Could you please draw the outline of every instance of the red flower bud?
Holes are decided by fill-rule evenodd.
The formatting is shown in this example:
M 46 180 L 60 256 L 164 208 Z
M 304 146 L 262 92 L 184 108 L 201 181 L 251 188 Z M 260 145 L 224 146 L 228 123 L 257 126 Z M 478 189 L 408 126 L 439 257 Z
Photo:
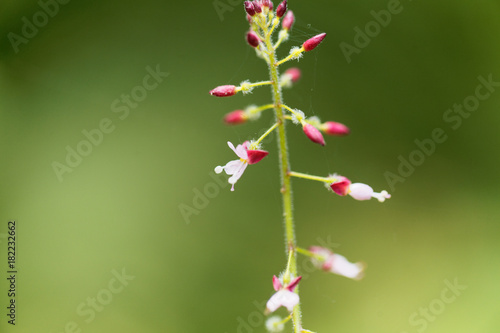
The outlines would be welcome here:
M 253 5 L 255 13 L 256 13 L 260 14 L 262 11 L 262 7 L 260 3 L 256 1 L 252 1 Z
M 250 46 L 254 47 L 254 48 L 259 46 L 260 39 L 257 34 L 253 31 L 251 31 L 247 33 L 246 37 L 247 41 Z
M 210 94 L 217 97 L 225 97 L 232 96 L 236 94 L 236 86 L 232 85 L 224 85 L 222 86 L 216 87 L 216 88 L 210 91 Z
M 284 72 L 284 75 L 288 75 L 294 83 L 298 81 L 299 80 L 301 75 L 301 71 L 297 68 L 293 67 L 288 69 Z
M 270 0 L 269 1 L 269 6 L 268 6 L 270 11 L 272 11 L 274 7 L 273 2 Z
M 243 110 L 235 110 L 225 115 L 224 120 L 224 122 L 228 125 L 234 125 L 241 124 L 247 122 L 248 118 Z
M 337 194 L 341 196 L 344 196 L 348 194 L 351 182 L 348 178 L 341 176 L 339 176 L 340 179 L 330 185 L 331 189 Z
M 264 7 L 268 7 L 269 9 L 269 0 L 262 0 L 261 2 Z
M 303 43 L 302 47 L 303 47 L 305 51 L 310 51 L 317 47 L 323 40 L 325 38 L 326 34 L 327 33 L 321 33 L 323 34 L 319 34 L 309 39 Z
M 322 131 L 327 134 L 329 135 L 340 136 L 344 136 L 350 133 L 350 131 L 348 127 L 343 124 L 337 122 L 329 121 L 324 123 L 321 127 Z
M 248 15 L 253 16 L 255 15 L 255 12 L 253 4 L 251 1 L 245 1 L 244 4 L 245 11 L 246 11 Z
M 287 30 L 289 30 L 291 29 L 295 19 L 292 11 L 290 9 L 285 16 L 282 22 L 282 27 Z
M 247 150 L 248 162 L 248 164 L 256 164 L 269 154 L 267 151 L 259 150 Z
M 279 18 L 281 18 L 285 13 L 287 9 L 287 0 L 284 0 L 284 1 L 280 3 L 276 10 L 276 16 Z
M 306 135 L 310 140 L 323 146 L 325 145 L 325 142 L 323 137 L 321 133 L 317 128 L 312 125 L 308 123 L 304 123 L 303 126 L 303 130 Z

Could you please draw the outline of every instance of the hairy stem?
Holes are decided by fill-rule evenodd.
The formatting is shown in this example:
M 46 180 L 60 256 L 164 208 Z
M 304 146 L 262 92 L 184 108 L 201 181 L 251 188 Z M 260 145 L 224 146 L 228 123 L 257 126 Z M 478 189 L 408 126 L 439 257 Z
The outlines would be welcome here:
M 269 56 L 269 66 L 270 76 L 272 83 L 272 88 L 275 114 L 278 125 L 278 144 L 280 160 L 281 190 L 283 201 L 283 208 L 285 231 L 285 235 L 287 247 L 287 255 L 291 257 L 289 268 L 291 274 L 296 277 L 298 276 L 297 267 L 297 257 L 295 253 L 296 242 L 292 206 L 292 194 L 290 177 L 289 172 L 290 168 L 285 127 L 285 120 L 283 110 L 283 103 L 278 74 L 278 67 L 276 63 L 276 53 L 270 37 L 266 32 L 266 37 L 265 41 L 267 49 L 270 51 Z M 294 324 L 294 333 L 301 333 L 301 312 L 299 303 L 293 308 L 292 317 Z M 298 295 L 299 289 L 298 287 L 294 289 Z

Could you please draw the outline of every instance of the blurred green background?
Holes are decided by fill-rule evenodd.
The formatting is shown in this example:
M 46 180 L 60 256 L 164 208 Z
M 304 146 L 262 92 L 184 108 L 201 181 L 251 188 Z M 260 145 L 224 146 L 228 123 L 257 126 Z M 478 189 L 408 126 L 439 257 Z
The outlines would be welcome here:
M 267 79 L 267 68 L 243 39 L 247 26 L 241 1 L 228 0 L 196 2 L 130 1 L 71 1 L 54 9 L 44 25 L 41 5 L 35 1 L 3 0 L 0 15 L 0 237 L 2 277 L 6 271 L 6 237 L 8 219 L 17 219 L 17 326 L 7 324 L 7 279 L 0 279 L 1 332 L 264 332 L 262 304 L 272 293 L 271 277 L 285 267 L 276 143 L 273 137 L 265 144 L 271 155 L 246 171 L 233 193 L 210 176 L 214 167 L 235 158 L 225 143 L 255 138 L 273 121 L 269 112 L 256 123 L 230 128 L 220 123 L 224 113 L 250 105 L 270 102 L 269 88 L 256 89 L 252 95 L 223 99 L 210 97 L 208 91 L 218 85 Z M 394 195 L 387 203 L 357 201 L 334 195 L 317 182 L 293 181 L 298 242 L 304 247 L 325 242 L 351 260 L 367 262 L 366 278 L 359 282 L 311 270 L 305 261 L 299 264 L 305 276 L 301 286 L 304 327 L 316 332 L 496 332 L 500 331 L 499 159 L 500 91 L 495 91 L 455 130 L 442 118 L 447 110 L 475 93 L 479 75 L 500 82 L 500 1 L 401 0 L 400 11 L 348 64 L 339 46 L 343 42 L 354 45 L 355 29 L 375 20 L 369 11 L 386 9 L 390 1 L 292 1 L 288 4 L 297 18 L 290 41 L 280 49 L 280 55 L 321 31 L 328 32 L 324 43 L 297 63 L 304 73 L 300 82 L 283 94 L 287 104 L 327 120 L 341 121 L 351 128 L 350 137 L 328 138 L 325 148 L 312 144 L 297 127 L 288 126 L 291 161 L 294 170 L 321 175 L 336 172 Z M 428 139 L 435 128 L 442 128 L 448 139 L 401 183 L 387 184 L 386 172 L 398 173 L 399 155 L 406 159 L 418 148 L 414 141 Z M 82 132 L 96 130 L 103 119 L 109 119 L 113 131 L 95 136 L 97 142 L 79 164 L 58 178 L 52 164 L 66 164 L 67 147 L 74 149 L 86 138 Z M 11 32 L 22 37 L 23 17 L 33 23 L 34 15 L 42 27 L 13 48 Z M 166 73 L 153 90 L 140 90 L 148 68 Z M 455 281 L 466 287 L 450 304 L 442 302 L 442 290 Z M 133 108 L 116 99 L 132 92 L 142 98 Z M 124 271 L 131 278 L 120 285 L 114 277 Z M 185 219 L 179 209 L 188 206 L 197 211 Z M 205 201 L 195 194 L 208 188 L 210 195 Z M 431 307 L 428 317 L 419 312 Z

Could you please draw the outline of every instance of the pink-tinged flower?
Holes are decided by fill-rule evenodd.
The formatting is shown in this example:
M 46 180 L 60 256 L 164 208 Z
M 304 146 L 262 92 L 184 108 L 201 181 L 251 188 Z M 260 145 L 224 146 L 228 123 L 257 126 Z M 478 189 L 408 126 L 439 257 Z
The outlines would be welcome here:
M 317 128 L 310 124 L 305 122 L 303 122 L 303 130 L 306 135 L 310 140 L 323 146 L 325 145 L 325 142 L 323 137 L 321 133 Z
M 344 136 L 349 134 L 350 132 L 349 128 L 343 124 L 337 122 L 329 121 L 321 125 L 321 130 L 325 133 L 329 135 L 340 136 Z
M 231 142 L 228 142 L 228 146 L 232 149 L 239 158 L 238 160 L 234 160 L 229 162 L 224 166 L 217 166 L 214 171 L 218 174 L 224 171 L 231 176 L 228 181 L 232 186 L 231 191 L 234 191 L 234 185 L 239 179 L 242 175 L 246 168 L 250 164 L 256 164 L 269 154 L 267 151 L 260 150 L 256 150 L 248 149 L 249 144 L 248 140 L 235 148 Z
M 293 83 L 297 82 L 300 78 L 301 76 L 301 72 L 300 69 L 294 67 L 288 69 L 284 72 L 284 76 L 285 75 L 291 76 L 290 77 Z
M 244 110 L 235 110 L 225 115 L 224 120 L 224 122 L 228 125 L 234 125 L 241 124 L 247 122 L 248 118 Z
M 285 0 L 279 4 L 276 10 L 276 16 L 279 18 L 281 18 L 285 13 L 287 9 L 287 0 Z
M 285 16 L 282 22 L 282 25 L 283 29 L 288 30 L 290 30 L 295 20 L 293 12 L 290 9 Z
M 216 88 L 210 91 L 210 93 L 212 96 L 223 97 L 227 97 L 235 95 L 237 93 L 236 86 L 232 85 L 225 85 L 217 87 Z
M 251 31 L 247 33 L 246 38 L 249 45 L 255 48 L 259 46 L 260 40 L 260 39 L 256 33 L 252 31 Z
M 353 183 L 347 178 L 342 176 L 336 175 L 332 175 L 336 180 L 329 186 L 335 193 L 339 195 L 344 196 L 348 194 L 352 197 L 357 200 L 369 200 L 372 198 L 376 198 L 379 202 L 383 202 L 387 199 L 391 198 L 391 196 L 388 192 L 384 190 L 379 193 L 375 192 L 370 186 L 362 183 Z
M 325 271 L 329 272 L 349 278 L 353 279 L 358 280 L 362 278 L 364 274 L 365 265 L 359 262 L 357 263 L 351 263 L 343 256 L 332 252 L 328 249 L 321 247 L 317 246 L 313 246 L 309 248 L 309 251 L 323 258 L 312 258 L 312 262 L 316 267 Z
M 302 277 L 300 276 L 293 279 L 285 286 L 281 280 L 275 276 L 273 276 L 273 286 L 276 292 L 268 301 L 266 305 L 266 312 L 271 313 L 277 310 L 279 307 L 284 306 L 290 312 L 292 312 L 294 307 L 299 303 L 299 296 L 293 292 L 297 285 L 300 281 Z
M 245 0 L 244 5 L 245 10 L 249 16 L 254 16 L 255 14 L 255 12 L 253 4 L 251 1 L 246 1 Z
M 323 40 L 325 38 L 326 34 L 327 33 L 321 33 L 309 39 L 303 43 L 302 47 L 303 47 L 305 51 L 310 51 L 317 47 Z

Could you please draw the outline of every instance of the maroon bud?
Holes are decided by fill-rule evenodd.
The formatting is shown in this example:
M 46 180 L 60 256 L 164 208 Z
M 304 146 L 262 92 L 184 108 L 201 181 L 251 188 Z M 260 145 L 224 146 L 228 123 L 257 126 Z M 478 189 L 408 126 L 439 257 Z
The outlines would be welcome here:
M 256 164 L 269 154 L 267 151 L 259 150 L 247 150 L 248 164 Z
M 269 1 L 269 10 L 272 11 L 274 7 L 273 2 L 270 0 Z
M 303 47 L 305 51 L 310 51 L 317 47 L 323 40 L 325 38 L 326 34 L 327 33 L 321 33 L 309 39 L 303 43 L 302 47 Z
M 270 8 L 269 7 L 269 0 L 263 0 L 261 1 L 262 5 L 262 6 Z
M 294 83 L 298 81 L 299 80 L 301 75 L 301 71 L 297 68 L 293 67 L 288 69 L 284 72 L 284 75 L 288 75 Z
M 234 125 L 241 124 L 247 122 L 248 118 L 244 110 L 235 110 L 225 115 L 224 120 L 224 122 L 228 125 Z
M 236 86 L 232 85 L 225 85 L 217 87 L 209 92 L 213 96 L 221 97 L 225 97 L 232 96 L 236 94 Z
M 253 5 L 251 1 L 246 1 L 245 0 L 244 5 L 245 10 L 249 16 L 254 16 L 255 14 L 254 6 Z
M 293 13 L 290 9 L 285 16 L 282 22 L 282 27 L 287 30 L 290 30 L 295 20 Z
M 323 137 L 321 133 L 317 128 L 312 125 L 308 123 L 304 123 L 303 128 L 303 130 L 306 135 L 310 140 L 323 146 L 325 145 L 325 142 Z
M 253 5 L 255 13 L 256 13 L 260 14 L 262 11 L 262 7 L 260 3 L 261 2 L 253 1 Z
M 249 45 L 255 48 L 259 46 L 260 39 L 256 33 L 252 31 L 251 31 L 247 33 L 246 38 Z
M 337 122 L 329 121 L 321 125 L 321 130 L 325 133 L 329 135 L 340 136 L 344 136 L 350 133 L 350 131 L 348 127 L 343 124 Z
M 287 0 L 284 0 L 284 1 L 280 3 L 276 10 L 276 16 L 279 18 L 281 18 L 285 13 L 287 9 Z

